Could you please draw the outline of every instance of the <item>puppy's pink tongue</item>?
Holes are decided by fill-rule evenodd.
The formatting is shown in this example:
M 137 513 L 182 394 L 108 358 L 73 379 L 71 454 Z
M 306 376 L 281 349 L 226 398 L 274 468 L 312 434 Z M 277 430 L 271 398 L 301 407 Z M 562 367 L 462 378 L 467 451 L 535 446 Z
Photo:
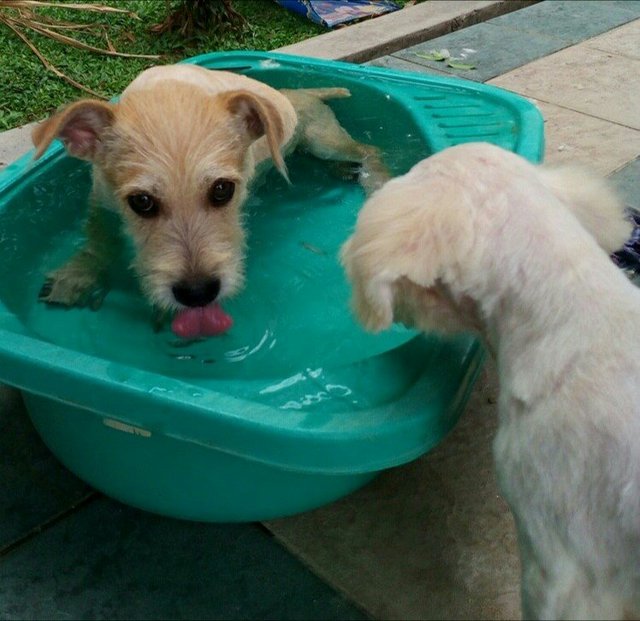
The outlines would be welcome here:
M 172 331 L 178 336 L 185 338 L 195 338 L 199 336 L 213 336 L 227 331 L 232 326 L 233 322 L 232 318 L 222 310 L 218 304 L 205 307 L 188 308 L 180 311 L 175 317 L 172 323 Z
M 212 336 L 223 333 L 230 329 L 232 327 L 233 323 L 231 316 L 224 312 L 218 304 L 213 305 L 202 309 L 201 322 L 201 331 L 203 335 Z

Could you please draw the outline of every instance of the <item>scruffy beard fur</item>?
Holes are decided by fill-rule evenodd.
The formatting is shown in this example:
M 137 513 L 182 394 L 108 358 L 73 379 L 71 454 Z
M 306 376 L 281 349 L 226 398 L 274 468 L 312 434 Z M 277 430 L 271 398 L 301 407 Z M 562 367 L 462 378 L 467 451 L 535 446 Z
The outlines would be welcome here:
M 622 246 L 632 230 L 620 203 L 605 183 L 578 168 L 535 167 L 516 155 L 487 144 L 469 144 L 450 148 L 416 165 L 410 172 L 389 182 L 369 199 L 360 213 L 354 234 L 344 245 L 341 257 L 353 287 L 353 308 L 360 321 L 372 332 L 385 329 L 396 319 L 425 331 L 478 333 L 496 358 L 500 384 L 499 425 L 494 451 L 498 484 L 515 517 L 522 564 L 522 602 L 524 619 L 640 619 L 640 293 L 606 255 Z
M 245 235 L 242 206 L 258 166 L 273 165 L 287 178 L 283 156 L 299 146 L 321 158 L 361 163 L 361 182 L 367 191 L 373 191 L 389 177 L 377 149 L 354 141 L 340 125 L 323 99 L 349 96 L 347 89 L 308 89 L 280 92 L 244 76 L 187 65 L 170 65 L 146 70 L 127 88 L 119 102 L 112 104 L 87 99 L 74 103 L 35 128 L 33 136 L 38 158 L 55 137 L 62 139 L 70 155 L 92 162 L 93 184 L 86 230 L 86 243 L 67 263 L 50 274 L 40 296 L 46 302 L 67 305 L 82 305 L 104 279 L 104 275 L 120 249 L 120 243 L 105 233 L 103 209 L 117 209 L 135 249 L 133 265 L 143 292 L 153 306 L 163 311 L 173 311 L 184 307 L 183 301 L 176 298 L 176 284 L 216 280 L 215 301 L 231 296 L 242 288 L 244 281 Z M 134 211 L 130 203 L 131 196 L 142 195 L 153 197 L 154 211 L 151 216 Z M 233 196 L 222 203 L 212 202 L 213 187 L 221 180 L 234 186 Z M 212 300 L 187 304 L 205 307 Z

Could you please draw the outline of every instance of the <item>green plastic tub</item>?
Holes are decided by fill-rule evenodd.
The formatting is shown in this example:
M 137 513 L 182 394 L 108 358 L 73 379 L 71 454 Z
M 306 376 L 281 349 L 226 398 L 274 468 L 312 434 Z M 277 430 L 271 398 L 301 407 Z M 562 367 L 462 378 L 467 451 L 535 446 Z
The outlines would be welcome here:
M 21 388 L 29 414 L 46 444 L 70 470 L 102 492 L 137 507 L 175 517 L 211 521 L 250 521 L 294 514 L 332 501 L 364 485 L 381 471 L 411 461 L 434 447 L 457 422 L 482 362 L 482 350 L 472 338 L 443 339 L 421 336 L 399 326 L 377 337 L 361 331 L 348 308 L 349 288 L 337 260 L 338 249 L 351 231 L 364 198 L 359 185 L 339 179 L 328 164 L 296 154 L 289 159 L 291 188 L 275 172 L 248 203 L 249 252 L 246 290 L 226 306 L 236 322 L 229 334 L 186 345 L 166 330 L 154 333 L 150 313 L 127 266 L 127 256 L 112 271 L 112 289 L 100 310 L 50 308 L 36 301 L 45 273 L 60 264 L 79 245 L 90 182 L 89 166 L 66 156 L 58 142 L 35 164 L 29 153 L 0 173 L 0 381 Z M 450 145 L 471 141 L 490 141 L 539 162 L 543 151 L 543 124 L 537 109 L 524 99 L 495 88 L 456 80 L 266 53 L 218 53 L 186 60 L 209 68 L 239 71 L 278 87 L 345 86 L 353 97 L 330 103 L 342 123 L 356 138 L 380 146 L 393 173 L 404 173 L 419 160 Z

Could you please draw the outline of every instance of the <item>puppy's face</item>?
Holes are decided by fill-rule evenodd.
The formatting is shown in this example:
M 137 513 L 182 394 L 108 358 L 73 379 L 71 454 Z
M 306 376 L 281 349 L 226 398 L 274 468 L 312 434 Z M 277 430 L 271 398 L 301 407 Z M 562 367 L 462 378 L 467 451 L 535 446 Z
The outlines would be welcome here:
M 91 101 L 79 102 L 37 128 L 34 141 L 42 152 L 54 137 L 61 137 L 71 154 L 92 161 L 94 165 L 94 189 L 99 199 L 106 194 L 121 213 L 136 252 L 133 266 L 140 279 L 142 289 L 153 304 L 166 310 L 189 306 L 204 306 L 239 289 L 243 283 L 244 234 L 241 209 L 254 170 L 249 148 L 256 139 L 268 132 L 271 143 L 278 144 L 283 129 L 278 114 L 269 103 L 247 92 L 239 91 L 214 96 L 179 82 L 164 82 L 146 90 L 133 91 L 115 105 Z
M 179 306 L 203 306 L 219 297 L 232 294 L 241 286 L 243 277 L 244 236 L 240 207 L 246 195 L 246 185 L 251 175 L 251 163 L 246 156 L 250 140 L 224 103 L 188 89 L 180 93 L 169 93 L 157 87 L 152 92 L 136 91 L 118 105 L 117 119 L 104 138 L 104 151 L 96 161 L 117 202 L 136 250 L 134 265 L 145 293 L 153 303 L 163 308 Z

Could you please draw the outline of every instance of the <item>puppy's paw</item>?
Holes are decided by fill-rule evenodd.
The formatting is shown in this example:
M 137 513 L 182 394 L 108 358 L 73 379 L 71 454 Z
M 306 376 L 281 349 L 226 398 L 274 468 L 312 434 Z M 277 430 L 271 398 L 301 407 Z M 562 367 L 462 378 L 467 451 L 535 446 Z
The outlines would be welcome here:
M 382 187 L 385 183 L 391 179 L 391 173 L 384 163 L 381 152 L 378 148 L 370 146 L 366 146 L 365 153 L 359 173 L 359 181 L 368 196 Z
M 361 174 L 362 166 L 359 162 L 339 161 L 331 161 L 329 164 L 330 171 L 335 177 L 345 181 L 358 182 Z
M 49 275 L 45 281 L 39 293 L 38 299 L 48 304 L 70 307 L 88 307 L 93 310 L 99 309 L 108 291 L 104 283 L 99 279 L 97 275 L 89 271 L 83 271 L 71 265 L 63 267 Z

